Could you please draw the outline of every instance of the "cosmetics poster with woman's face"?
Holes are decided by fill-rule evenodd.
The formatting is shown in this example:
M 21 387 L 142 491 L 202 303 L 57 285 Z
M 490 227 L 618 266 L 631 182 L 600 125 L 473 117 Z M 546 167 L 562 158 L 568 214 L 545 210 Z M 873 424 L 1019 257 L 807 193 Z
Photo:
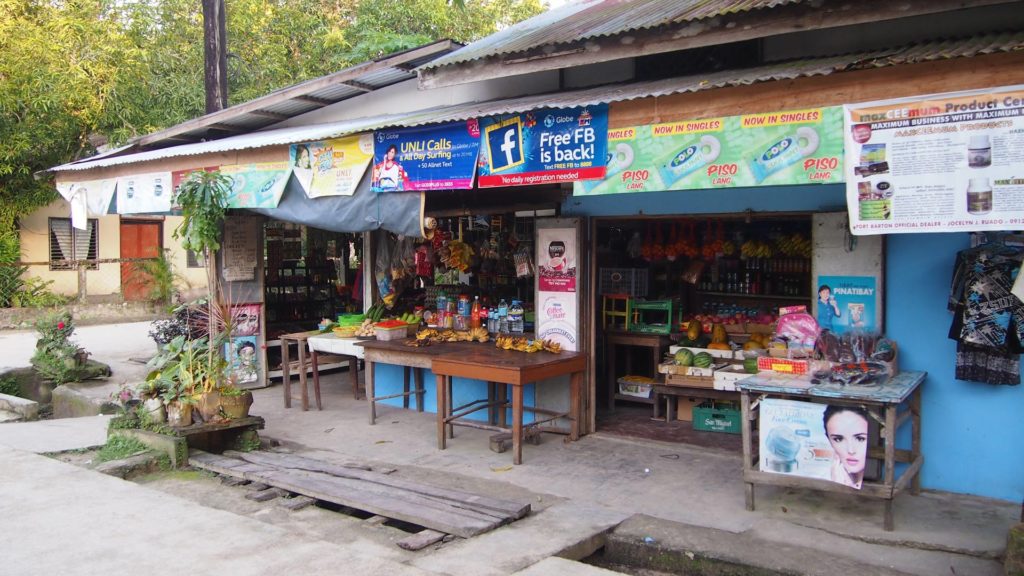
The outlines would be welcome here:
M 857 489 L 861 489 L 867 458 L 867 449 L 869 444 L 868 417 L 864 409 L 769 398 L 760 403 L 760 471 L 828 480 Z

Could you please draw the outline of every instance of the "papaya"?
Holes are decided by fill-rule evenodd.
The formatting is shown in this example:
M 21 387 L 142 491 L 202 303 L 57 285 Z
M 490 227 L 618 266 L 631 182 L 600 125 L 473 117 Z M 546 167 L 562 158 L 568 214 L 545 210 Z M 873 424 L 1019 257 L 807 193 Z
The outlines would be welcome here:
M 743 350 L 757 350 L 764 349 L 763 343 L 756 339 L 752 338 L 743 345 Z
M 707 347 L 708 349 L 723 350 L 731 350 L 731 347 L 727 343 L 721 342 L 711 342 Z
M 727 333 L 722 325 L 715 323 L 712 328 L 712 343 L 725 343 L 728 341 L 728 337 Z
M 701 323 L 695 320 L 691 320 L 688 324 L 687 331 L 687 337 L 690 341 L 694 341 L 698 340 L 701 335 Z

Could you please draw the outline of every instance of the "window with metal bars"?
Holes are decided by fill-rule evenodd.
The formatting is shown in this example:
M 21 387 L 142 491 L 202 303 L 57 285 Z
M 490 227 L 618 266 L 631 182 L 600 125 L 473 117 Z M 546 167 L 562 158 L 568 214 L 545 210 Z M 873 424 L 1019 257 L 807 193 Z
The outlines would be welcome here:
M 50 270 L 73 270 L 77 268 L 75 264 L 67 262 L 60 262 L 64 260 L 94 260 L 98 258 L 98 219 L 87 219 L 87 230 L 80 230 L 73 227 L 69 218 L 49 218 L 49 238 Z M 87 264 L 87 269 L 95 270 L 99 267 L 96 263 Z

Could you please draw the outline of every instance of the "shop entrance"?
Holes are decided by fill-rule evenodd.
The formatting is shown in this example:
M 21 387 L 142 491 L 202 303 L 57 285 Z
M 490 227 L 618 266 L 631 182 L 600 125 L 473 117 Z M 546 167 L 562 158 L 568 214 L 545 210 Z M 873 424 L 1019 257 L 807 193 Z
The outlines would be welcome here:
M 781 307 L 804 305 L 809 311 L 813 300 L 811 215 L 728 215 L 705 217 L 598 218 L 592 221 L 594 295 L 591 307 L 595 338 L 597 431 L 656 440 L 681 442 L 740 451 L 738 394 L 709 377 L 669 377 L 659 371 L 659 364 L 682 344 L 695 355 L 705 351 L 715 355 L 714 364 L 735 363 L 740 371 L 743 358 L 725 360 L 720 357 L 769 331 Z M 687 334 L 691 322 L 700 329 Z

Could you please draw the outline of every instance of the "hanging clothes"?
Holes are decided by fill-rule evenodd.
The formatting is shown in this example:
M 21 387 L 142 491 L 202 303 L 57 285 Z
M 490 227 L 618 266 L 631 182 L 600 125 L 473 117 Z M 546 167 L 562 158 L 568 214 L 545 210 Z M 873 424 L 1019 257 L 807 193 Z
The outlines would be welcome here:
M 1019 273 L 1024 252 L 1021 248 L 1006 245 L 1001 241 L 986 244 L 958 253 L 951 284 L 948 307 L 954 314 L 949 337 L 957 341 L 956 379 L 1007 385 L 1020 384 L 1020 356 L 1024 339 L 1024 302 L 1011 293 L 1014 282 Z

